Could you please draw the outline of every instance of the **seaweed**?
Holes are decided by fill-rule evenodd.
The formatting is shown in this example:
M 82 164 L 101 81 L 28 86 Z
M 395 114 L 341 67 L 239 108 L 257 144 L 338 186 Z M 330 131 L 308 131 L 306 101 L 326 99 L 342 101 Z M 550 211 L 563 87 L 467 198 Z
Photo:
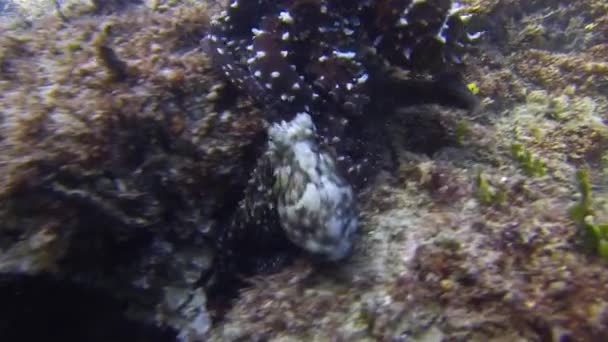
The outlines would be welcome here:
M 544 162 L 538 157 L 534 157 L 530 151 L 524 148 L 522 144 L 516 143 L 511 144 L 511 153 L 514 158 L 518 161 L 520 167 L 525 174 L 531 177 L 540 176 L 544 176 L 546 173 Z
M 589 179 L 589 172 L 585 168 L 577 170 L 576 175 L 578 186 L 578 190 L 581 196 L 579 201 L 570 207 L 569 212 L 569 216 L 577 225 L 580 229 L 578 233 L 581 241 L 585 248 L 596 252 L 602 258 L 608 261 L 608 222 L 596 222 L 591 192 L 591 185 Z

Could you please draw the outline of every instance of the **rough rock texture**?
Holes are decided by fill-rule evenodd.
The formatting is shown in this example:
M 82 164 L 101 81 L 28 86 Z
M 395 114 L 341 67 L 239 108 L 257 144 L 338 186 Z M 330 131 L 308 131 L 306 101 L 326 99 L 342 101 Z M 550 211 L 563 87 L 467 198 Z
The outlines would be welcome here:
M 588 166 L 598 220 L 607 220 L 607 66 L 608 8 L 603 1 L 478 0 L 462 2 L 478 8 L 473 24 L 487 31 L 476 53 L 466 57 L 467 77 L 482 103 L 474 115 L 432 106 L 396 109 L 389 117 L 386 153 L 394 161 L 359 193 L 360 227 L 352 257 L 334 264 L 319 264 L 304 255 L 275 274 L 247 277 L 243 288 L 229 297 L 230 307 L 203 289 L 211 280 L 216 238 L 239 199 L 265 139 L 261 112 L 213 71 L 199 44 L 208 27 L 208 13 L 219 9 L 196 2 L 108 2 L 113 6 L 46 15 L 35 19 L 2 20 L 0 39 L 0 202 L 0 292 L 2 300 L 0 335 L 17 340 L 37 340 L 52 333 L 67 340 L 168 341 L 178 336 L 183 340 L 308 341 L 344 340 L 377 341 L 543 341 L 552 340 L 603 341 L 608 333 L 608 264 L 579 244 L 578 228 L 567 212 L 579 198 L 574 175 L 576 168 Z
M 206 5 L 200 3 L 175 5 L 161 11 L 138 5 L 106 8 L 87 15 L 44 16 L 30 22 L 17 18 L 3 17 L 0 39 L 0 173 L 0 270 L 6 279 L 6 287 L 19 286 L 22 276 L 32 277 L 34 287 L 38 278 L 51 273 L 58 287 L 82 286 L 106 293 L 128 306 L 129 316 L 143 323 L 175 328 L 184 338 L 200 336 L 209 326 L 205 293 L 200 287 L 207 282 L 216 251 L 215 241 L 247 181 L 264 129 L 260 114 L 246 99 L 240 97 L 215 74 L 199 44 L 209 24 Z M 66 302 L 84 300 L 77 292 L 64 291 Z M 44 336 L 45 330 L 30 329 L 29 333 Z M 2 327 L 1 336 L 12 328 L 10 324 Z M 96 336 L 82 336 L 86 341 Z

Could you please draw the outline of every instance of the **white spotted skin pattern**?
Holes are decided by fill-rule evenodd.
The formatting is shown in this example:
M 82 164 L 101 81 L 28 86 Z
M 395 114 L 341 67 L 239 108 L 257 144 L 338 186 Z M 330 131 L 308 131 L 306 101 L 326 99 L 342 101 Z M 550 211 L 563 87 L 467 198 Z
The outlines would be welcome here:
M 330 260 L 338 260 L 347 256 L 352 248 L 352 240 L 358 224 L 355 203 L 355 198 L 352 188 L 338 173 L 334 162 L 329 154 L 320 150 L 315 140 L 316 132 L 310 116 L 305 113 L 299 113 L 293 120 L 274 124 L 269 130 L 270 139 L 268 152 L 274 171 L 274 192 L 277 197 L 277 207 L 281 225 L 287 236 L 293 243 L 313 254 L 320 255 Z
M 329 117 L 361 117 L 367 115 L 377 81 L 382 79 L 383 66 L 397 67 L 416 77 L 433 76 L 460 68 L 465 47 L 476 38 L 466 31 L 465 20 L 459 13 L 465 8 L 458 2 L 450 0 L 261 0 L 230 0 L 225 10 L 213 17 L 207 38 L 208 50 L 223 73 L 233 84 L 263 106 L 269 121 L 290 120 L 298 111 L 312 114 L 321 134 L 337 135 L 320 121 Z

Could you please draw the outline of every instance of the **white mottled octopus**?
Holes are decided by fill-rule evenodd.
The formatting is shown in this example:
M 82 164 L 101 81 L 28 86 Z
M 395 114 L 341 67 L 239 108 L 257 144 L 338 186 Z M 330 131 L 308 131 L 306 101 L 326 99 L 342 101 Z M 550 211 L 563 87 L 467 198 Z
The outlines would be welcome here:
M 330 260 L 339 260 L 349 255 L 357 226 L 357 212 L 354 192 L 330 150 L 341 153 L 350 120 L 364 118 L 368 107 L 380 91 L 376 88 L 387 87 L 385 96 L 395 96 L 388 83 L 382 84 L 382 73 L 386 65 L 406 70 L 411 76 L 413 93 L 408 100 L 413 103 L 438 102 L 468 108 L 473 101 L 460 85 L 445 87 L 443 75 L 461 66 L 461 54 L 475 37 L 466 31 L 462 5 L 450 0 L 367 0 L 359 1 L 321 0 L 231 0 L 224 11 L 213 18 L 212 27 L 207 40 L 216 64 L 233 84 L 260 104 L 271 123 L 268 130 L 269 143 L 251 180 L 249 193 L 240 205 L 237 226 L 267 225 L 266 215 L 277 215 L 280 227 L 290 241 L 307 251 Z M 446 89 L 453 89 L 457 95 L 446 101 L 440 93 Z M 343 156 L 339 159 L 352 164 L 353 160 Z

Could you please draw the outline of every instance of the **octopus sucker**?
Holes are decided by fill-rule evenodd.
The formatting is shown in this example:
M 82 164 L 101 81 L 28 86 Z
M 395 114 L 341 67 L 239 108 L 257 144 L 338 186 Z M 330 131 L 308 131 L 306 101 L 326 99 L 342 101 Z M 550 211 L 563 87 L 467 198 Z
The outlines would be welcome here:
M 260 158 L 233 224 L 241 229 L 272 230 L 276 225 L 292 243 L 312 253 L 334 261 L 348 256 L 357 226 L 356 196 L 351 185 L 354 176 L 368 160 L 365 150 L 365 138 L 374 125 L 371 115 L 378 110 L 380 103 L 402 106 L 430 103 L 473 109 L 478 102 L 466 88 L 460 74 L 462 56 L 475 35 L 467 32 L 465 23 L 459 16 L 463 6 L 450 0 L 375 0 L 349 1 L 327 0 L 231 0 L 224 11 L 215 17 L 207 40 L 210 53 L 229 81 L 259 104 L 266 114 L 269 140 L 266 151 Z M 394 77 L 394 70 L 401 70 L 406 78 Z

